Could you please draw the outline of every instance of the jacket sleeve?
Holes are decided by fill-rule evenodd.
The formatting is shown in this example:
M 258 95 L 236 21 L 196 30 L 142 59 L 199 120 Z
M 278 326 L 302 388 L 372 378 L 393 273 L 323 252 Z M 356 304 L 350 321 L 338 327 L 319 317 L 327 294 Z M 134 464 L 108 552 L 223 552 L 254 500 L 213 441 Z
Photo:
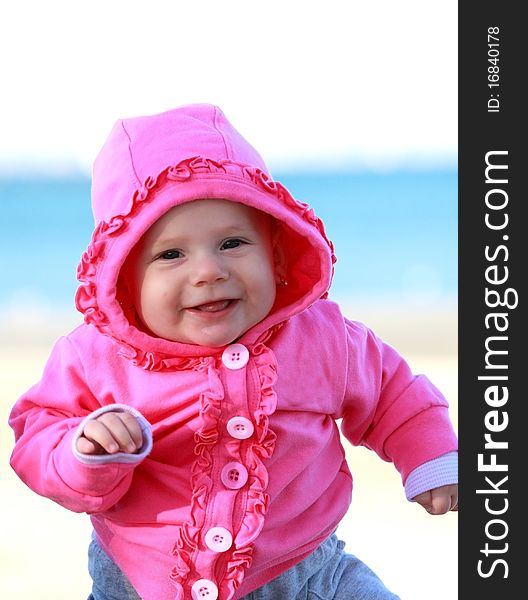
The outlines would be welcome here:
M 80 424 L 94 412 L 101 409 L 101 405 L 90 389 L 85 379 L 81 359 L 67 337 L 57 340 L 46 365 L 41 380 L 18 399 L 11 411 L 9 423 L 15 434 L 15 446 L 9 463 L 25 484 L 38 494 L 51 499 L 72 511 L 93 513 L 106 510 L 115 504 L 127 491 L 130 485 L 134 469 L 139 462 L 129 463 L 117 460 L 113 462 L 93 462 L 79 460 L 71 449 Z
M 362 324 L 345 320 L 347 342 L 348 366 L 344 400 L 341 413 L 343 434 L 353 445 L 362 445 L 374 451 L 384 460 L 393 462 L 405 483 L 410 473 L 418 467 L 443 455 L 457 450 L 457 438 L 448 414 L 448 403 L 439 390 L 423 375 L 414 375 L 407 363 L 399 353 Z

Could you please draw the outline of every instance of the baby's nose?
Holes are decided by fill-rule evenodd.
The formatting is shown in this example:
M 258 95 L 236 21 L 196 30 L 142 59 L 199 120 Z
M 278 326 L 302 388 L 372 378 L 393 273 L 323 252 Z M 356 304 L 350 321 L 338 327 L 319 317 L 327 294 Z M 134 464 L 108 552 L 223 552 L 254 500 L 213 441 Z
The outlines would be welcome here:
M 223 262 L 220 258 L 212 256 L 203 256 L 192 263 L 191 270 L 191 281 L 193 285 L 199 285 L 210 284 L 227 279 L 229 275 L 228 271 Z

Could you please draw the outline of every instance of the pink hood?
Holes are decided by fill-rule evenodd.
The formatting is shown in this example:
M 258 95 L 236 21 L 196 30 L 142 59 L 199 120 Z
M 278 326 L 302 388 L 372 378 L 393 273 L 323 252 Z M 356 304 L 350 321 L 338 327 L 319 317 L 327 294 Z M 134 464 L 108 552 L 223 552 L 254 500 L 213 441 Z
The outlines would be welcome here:
M 322 223 L 308 205 L 295 200 L 284 186 L 273 180 L 259 154 L 232 126 L 218 107 L 206 104 L 195 104 L 182 107 L 157 115 L 118 120 L 94 163 L 92 183 L 92 205 L 96 226 L 90 245 L 82 257 L 78 270 L 79 287 L 76 297 L 77 308 L 84 314 L 85 321 L 116 340 L 121 345 L 121 354 L 143 367 L 154 370 L 165 368 L 186 357 L 217 353 L 218 349 L 183 344 L 153 337 L 137 329 L 122 308 L 128 304 L 119 279 L 120 270 L 129 252 L 149 227 L 172 207 L 195 199 L 221 198 L 239 202 L 270 214 L 279 222 L 287 261 L 287 287 L 278 289 L 276 305 L 266 319 L 244 334 L 240 342 L 253 343 L 268 331 L 327 295 L 331 281 L 335 259 L 331 242 L 326 237 Z

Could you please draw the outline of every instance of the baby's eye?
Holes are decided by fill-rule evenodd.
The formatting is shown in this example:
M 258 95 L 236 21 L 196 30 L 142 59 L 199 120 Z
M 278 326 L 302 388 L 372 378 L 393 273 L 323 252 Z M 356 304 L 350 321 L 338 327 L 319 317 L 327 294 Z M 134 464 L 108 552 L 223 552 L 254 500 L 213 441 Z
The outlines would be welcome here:
M 164 252 L 159 255 L 160 260 L 161 259 L 168 260 L 173 260 L 181 257 L 182 255 L 180 251 L 178 250 L 172 249 Z
M 245 241 L 238 238 L 232 238 L 223 242 L 221 249 L 232 249 L 237 248 L 241 246 L 246 243 Z

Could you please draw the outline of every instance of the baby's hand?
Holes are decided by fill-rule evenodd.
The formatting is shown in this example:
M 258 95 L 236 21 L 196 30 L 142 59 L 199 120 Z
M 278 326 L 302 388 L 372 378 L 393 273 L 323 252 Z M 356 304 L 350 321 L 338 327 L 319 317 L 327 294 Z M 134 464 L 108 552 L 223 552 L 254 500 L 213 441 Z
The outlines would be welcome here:
M 444 514 L 449 511 L 458 511 L 458 485 L 454 485 L 445 485 L 422 493 L 413 498 L 413 500 L 423 506 L 426 511 L 434 515 Z
M 138 421 L 132 414 L 125 412 L 107 412 L 88 422 L 84 428 L 83 435 L 76 441 L 76 447 L 79 452 L 85 454 L 113 454 L 118 452 L 135 453 L 140 449 L 143 443 L 143 435 Z

